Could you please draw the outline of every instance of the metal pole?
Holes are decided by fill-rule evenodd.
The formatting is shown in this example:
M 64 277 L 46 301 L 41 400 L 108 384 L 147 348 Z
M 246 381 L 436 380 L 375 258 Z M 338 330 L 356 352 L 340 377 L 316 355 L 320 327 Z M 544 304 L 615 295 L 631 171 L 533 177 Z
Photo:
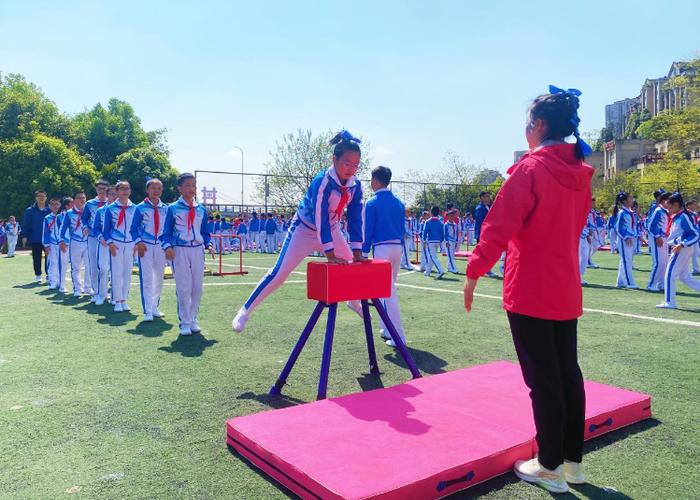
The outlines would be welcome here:
M 237 150 L 240 152 L 241 156 L 241 205 L 245 205 L 244 198 L 244 177 L 245 179 L 244 170 L 244 153 L 241 147 L 237 146 L 233 146 L 232 150 L 233 149 Z

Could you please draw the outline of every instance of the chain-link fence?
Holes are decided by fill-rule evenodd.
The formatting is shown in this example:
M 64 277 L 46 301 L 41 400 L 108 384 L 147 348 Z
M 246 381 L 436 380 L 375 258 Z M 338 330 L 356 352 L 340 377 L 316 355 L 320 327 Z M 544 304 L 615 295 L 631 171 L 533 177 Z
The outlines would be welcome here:
M 305 194 L 312 179 L 298 176 L 282 176 L 270 174 L 237 173 L 203 170 L 195 170 L 199 190 L 216 187 L 217 191 L 216 203 L 206 202 L 210 209 L 229 215 L 245 212 L 276 212 L 281 213 L 292 212 Z M 472 211 L 478 202 L 479 192 L 490 191 L 493 197 L 498 186 L 482 184 L 455 184 L 397 180 L 391 182 L 390 188 L 404 203 L 408 209 L 415 211 L 429 210 L 434 204 L 444 210 L 449 203 L 463 212 Z M 369 179 L 361 179 L 364 198 L 369 199 L 372 195 Z

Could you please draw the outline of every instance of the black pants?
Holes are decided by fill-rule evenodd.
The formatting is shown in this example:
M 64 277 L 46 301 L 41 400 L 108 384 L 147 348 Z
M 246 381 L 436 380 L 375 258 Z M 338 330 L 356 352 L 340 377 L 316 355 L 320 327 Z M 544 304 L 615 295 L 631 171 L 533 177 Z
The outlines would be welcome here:
M 41 276 L 42 274 L 41 261 L 44 254 L 44 248 L 43 244 L 39 243 L 31 243 L 32 256 L 33 262 L 34 272 L 35 276 Z M 48 275 L 47 265 L 46 258 L 44 258 L 44 269 L 47 275 Z
M 539 461 L 545 468 L 554 469 L 567 460 L 581 463 L 585 421 L 585 394 L 582 374 L 577 359 L 577 320 L 557 321 L 540 319 L 508 312 L 508 317 L 515 346 L 525 383 L 529 387 L 537 433 L 536 438 L 539 450 Z

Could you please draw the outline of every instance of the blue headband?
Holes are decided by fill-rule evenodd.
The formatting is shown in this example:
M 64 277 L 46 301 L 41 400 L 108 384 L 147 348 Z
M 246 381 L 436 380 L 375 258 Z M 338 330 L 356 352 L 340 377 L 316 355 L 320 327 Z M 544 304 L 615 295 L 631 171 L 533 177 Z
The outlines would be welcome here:
M 575 136 L 580 149 L 584 157 L 588 156 L 592 153 L 592 149 L 580 136 L 578 128 L 580 121 L 577 111 L 575 111 L 570 121 L 574 127 L 573 135 Z M 554 94 L 563 94 L 578 98 L 583 93 L 579 90 L 574 88 L 564 89 L 559 88 L 553 85 L 549 85 L 549 93 Z
M 342 140 L 342 141 L 353 142 L 359 144 L 361 143 L 361 140 L 355 137 L 348 131 L 344 129 L 340 132 L 340 136 Z

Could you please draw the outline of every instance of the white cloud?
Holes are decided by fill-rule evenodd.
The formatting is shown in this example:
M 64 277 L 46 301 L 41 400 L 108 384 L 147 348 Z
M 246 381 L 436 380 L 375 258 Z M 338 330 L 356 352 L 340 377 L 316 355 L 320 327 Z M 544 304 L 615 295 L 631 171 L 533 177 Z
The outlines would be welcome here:
M 374 148 L 371 149 L 371 154 L 375 156 L 388 156 L 393 155 L 393 151 L 391 149 L 381 146 Z

